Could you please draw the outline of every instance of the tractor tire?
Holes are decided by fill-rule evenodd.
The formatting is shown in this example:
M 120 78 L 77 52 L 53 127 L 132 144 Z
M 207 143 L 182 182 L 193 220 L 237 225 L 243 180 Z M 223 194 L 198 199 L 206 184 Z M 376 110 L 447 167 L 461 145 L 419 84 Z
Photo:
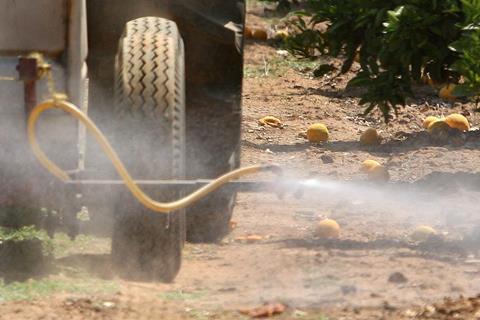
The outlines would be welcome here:
M 174 22 L 162 18 L 146 17 L 133 20 L 127 23 L 124 33 L 120 40 L 115 65 L 115 110 L 113 144 L 134 179 L 183 179 L 185 175 L 185 97 L 184 52 L 183 41 Z M 185 239 L 185 214 L 184 210 L 167 214 L 153 212 L 145 208 L 125 190 L 116 194 L 114 213 L 114 224 L 112 240 L 112 260 L 120 276 L 130 280 L 170 282 L 176 277 L 181 265 L 181 253 Z M 181 195 L 180 191 L 162 189 L 157 187 L 152 190 L 144 189 L 154 199 L 160 201 L 170 201 L 178 199 Z
M 194 243 L 216 243 L 223 239 L 231 230 L 230 224 L 236 200 L 236 192 L 228 190 L 219 190 L 201 200 L 188 209 L 187 207 L 187 241 Z M 228 169 L 218 169 L 218 175 L 239 168 L 240 151 L 238 147 L 232 155 L 233 163 L 228 163 Z

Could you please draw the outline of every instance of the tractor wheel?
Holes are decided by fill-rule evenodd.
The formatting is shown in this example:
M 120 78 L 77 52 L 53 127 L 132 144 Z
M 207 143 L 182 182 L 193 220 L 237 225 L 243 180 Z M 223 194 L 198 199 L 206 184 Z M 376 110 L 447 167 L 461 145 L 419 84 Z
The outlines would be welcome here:
M 128 22 L 120 42 L 115 65 L 115 111 L 113 143 L 119 155 L 134 179 L 183 179 L 185 174 L 185 108 L 184 51 L 183 43 L 175 23 L 162 18 L 147 17 Z M 116 194 L 112 243 L 112 260 L 120 276 L 133 280 L 169 282 L 173 280 L 180 269 L 182 248 L 185 240 L 185 211 L 166 214 L 153 212 L 145 208 L 124 189 Z M 154 190 L 144 189 L 153 199 L 161 201 L 174 201 L 182 195 L 177 191 L 154 188 Z
M 219 241 L 227 235 L 231 231 L 230 227 L 230 223 L 236 199 L 236 192 L 228 190 L 219 190 L 201 200 L 188 209 L 187 207 L 187 241 L 194 243 L 214 243 Z M 227 170 L 223 169 L 218 169 L 217 176 L 240 167 L 239 166 L 240 151 L 238 147 L 232 155 L 233 163 L 225 162 L 230 165 Z M 230 131 L 227 128 L 226 132 Z

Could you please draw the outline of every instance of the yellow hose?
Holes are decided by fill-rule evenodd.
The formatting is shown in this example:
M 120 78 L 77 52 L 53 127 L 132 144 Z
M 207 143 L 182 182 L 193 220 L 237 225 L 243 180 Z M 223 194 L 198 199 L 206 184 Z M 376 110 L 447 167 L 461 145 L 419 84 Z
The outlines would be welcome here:
M 63 110 L 82 122 L 95 138 L 109 158 L 126 185 L 135 198 L 146 207 L 156 212 L 162 213 L 166 213 L 182 209 L 190 205 L 204 197 L 230 181 L 249 174 L 257 173 L 261 171 L 271 171 L 278 172 L 279 168 L 274 165 L 260 166 L 262 165 L 253 166 L 237 169 L 222 176 L 187 196 L 181 199 L 172 202 L 166 203 L 159 202 L 152 199 L 146 194 L 141 189 L 134 181 L 104 135 L 92 121 L 92 120 L 74 105 L 66 101 L 60 100 L 48 100 L 36 106 L 32 111 L 28 120 L 28 138 L 33 152 L 43 166 L 54 175 L 65 182 L 71 180 L 68 174 L 49 159 L 40 147 L 36 138 L 36 124 L 41 114 L 48 109 L 57 108 Z

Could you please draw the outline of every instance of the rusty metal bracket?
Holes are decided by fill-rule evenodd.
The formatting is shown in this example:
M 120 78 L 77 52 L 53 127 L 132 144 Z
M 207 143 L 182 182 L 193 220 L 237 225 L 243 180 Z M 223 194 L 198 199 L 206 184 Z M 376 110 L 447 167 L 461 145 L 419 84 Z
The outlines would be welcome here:
M 35 106 L 37 102 L 36 82 L 39 80 L 39 62 L 37 58 L 33 57 L 20 57 L 19 62 L 17 66 L 17 70 L 19 74 L 19 80 L 24 82 L 24 102 L 25 112 L 27 116 L 30 112 Z

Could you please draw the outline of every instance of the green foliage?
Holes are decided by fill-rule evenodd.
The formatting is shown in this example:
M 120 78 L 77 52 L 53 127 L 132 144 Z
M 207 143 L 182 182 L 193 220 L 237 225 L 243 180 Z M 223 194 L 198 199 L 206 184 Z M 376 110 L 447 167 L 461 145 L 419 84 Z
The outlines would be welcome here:
M 52 254 L 54 250 L 53 240 L 50 238 L 44 230 L 39 230 L 34 226 L 25 226 L 18 229 L 0 227 L 0 245 L 4 242 L 10 241 L 15 242 L 38 241 L 42 244 L 43 253 L 48 256 Z
M 361 69 L 348 85 L 364 87 L 365 91 L 360 103 L 367 105 L 366 113 L 378 107 L 388 122 L 391 110 L 397 110 L 398 106 L 404 105 L 406 98 L 413 95 L 411 86 L 427 75 L 436 83 L 456 82 L 463 76 L 466 83 L 458 89 L 474 95 L 480 88 L 480 37 L 479 33 L 480 9 L 479 0 L 445 0 L 441 1 L 421 0 L 395 0 L 391 1 L 371 0 L 310 0 L 308 9 L 297 14 L 298 18 L 293 22 L 291 29 L 295 32 L 285 43 L 285 47 L 294 55 L 310 57 L 314 54 L 327 54 L 331 56 L 344 58 L 340 72 L 345 73 L 351 70 L 354 62 L 358 57 Z M 321 34 L 318 30 L 321 23 L 328 29 Z
M 311 28 L 311 25 L 307 24 L 304 19 L 304 15 L 301 13 L 297 13 L 297 18 L 294 22 L 289 25 L 292 30 L 292 35 L 283 40 L 284 41 L 284 45 L 293 55 L 302 57 L 307 58 L 313 58 L 319 52 L 324 52 L 325 47 L 325 43 L 323 34 L 318 30 Z
M 0 227 L 0 242 L 9 241 L 18 242 L 32 240 L 38 240 L 42 241 L 49 237 L 44 231 L 40 231 L 35 228 L 35 226 L 26 226 L 19 229 L 15 229 Z
M 463 32 L 462 37 L 451 45 L 451 49 L 460 54 L 460 58 L 453 64 L 452 69 L 461 74 L 464 78 L 464 82 L 456 87 L 453 93 L 458 96 L 469 96 L 476 97 L 477 103 L 480 95 L 480 0 L 464 1 L 463 2 L 463 10 L 466 17 L 465 22 L 462 27 Z

